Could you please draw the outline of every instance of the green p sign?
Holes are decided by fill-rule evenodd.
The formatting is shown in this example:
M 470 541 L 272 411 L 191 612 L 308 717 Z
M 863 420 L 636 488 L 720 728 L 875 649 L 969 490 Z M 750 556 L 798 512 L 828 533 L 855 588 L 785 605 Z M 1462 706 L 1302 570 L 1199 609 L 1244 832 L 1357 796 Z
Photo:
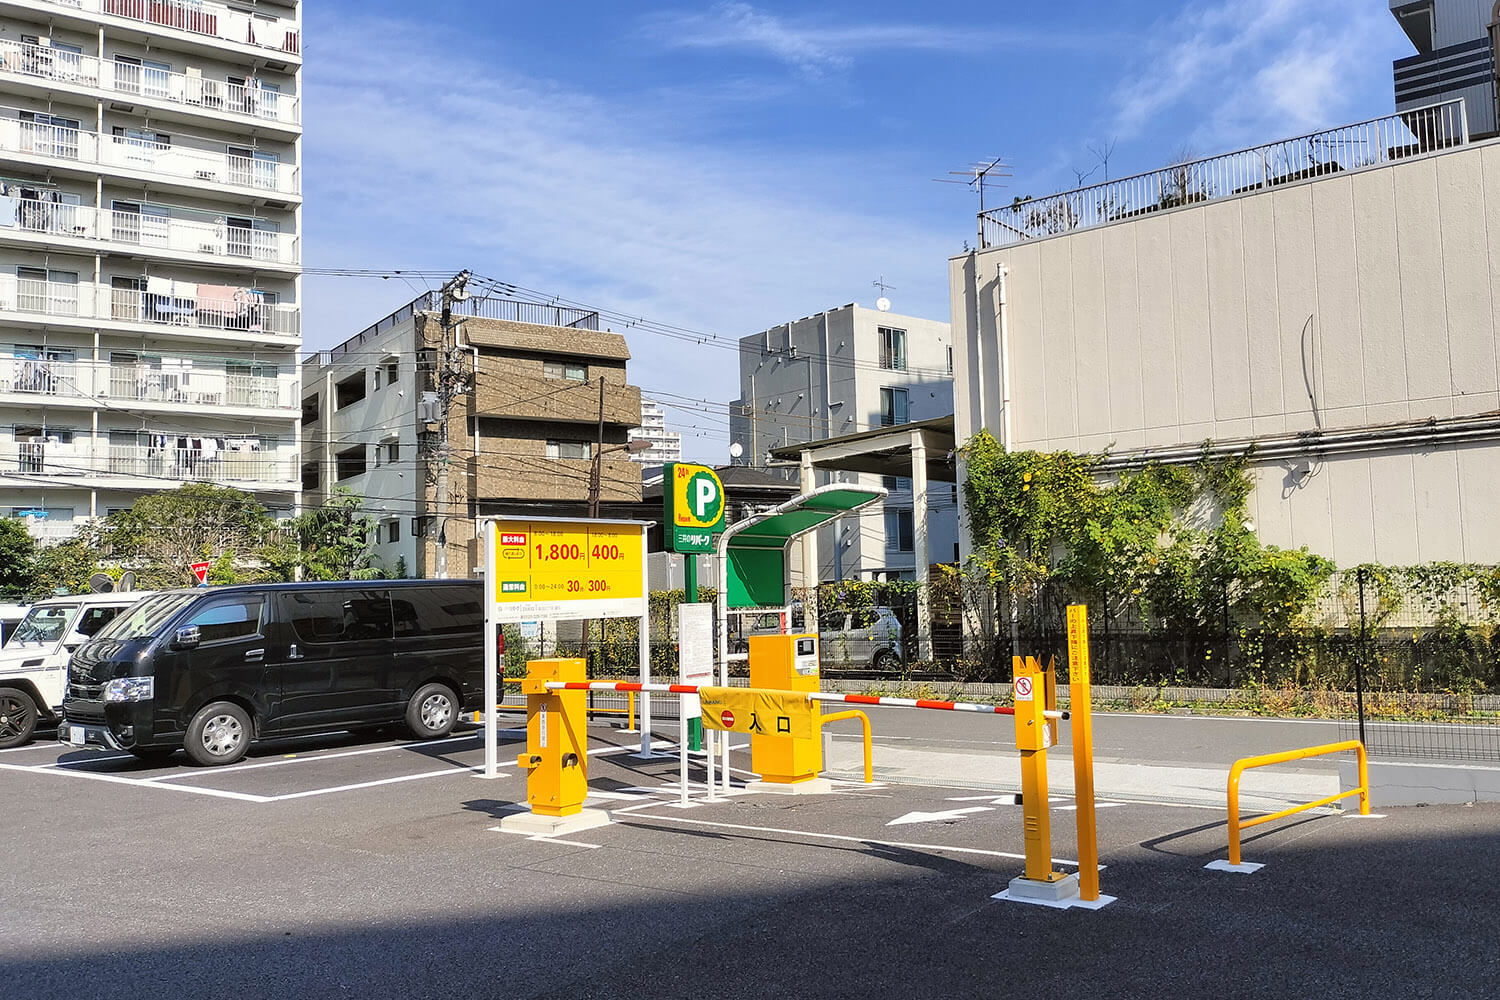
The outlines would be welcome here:
M 664 494 L 665 522 L 669 529 L 665 534 L 665 542 L 670 551 L 689 553 L 712 552 L 714 547 L 714 537 L 723 531 L 725 500 L 722 482 L 710 467 L 682 463 L 670 463 L 664 469 Z

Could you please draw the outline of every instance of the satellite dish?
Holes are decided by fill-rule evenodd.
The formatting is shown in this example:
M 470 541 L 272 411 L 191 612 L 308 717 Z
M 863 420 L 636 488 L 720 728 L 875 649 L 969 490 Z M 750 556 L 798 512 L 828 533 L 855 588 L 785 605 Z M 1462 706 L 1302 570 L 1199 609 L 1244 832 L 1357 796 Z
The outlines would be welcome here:
M 108 593 L 112 592 L 115 588 L 115 582 L 108 574 L 100 572 L 92 575 L 89 580 L 90 591 L 97 594 Z
M 876 300 L 876 306 L 879 311 L 888 312 L 891 308 L 891 303 L 889 299 L 883 296 Z
M 126 571 L 122 575 L 116 587 L 117 592 L 124 593 L 133 591 L 136 579 L 135 574 L 131 571 Z
M 736 441 L 729 446 L 729 454 L 732 460 L 740 458 L 743 453 L 743 448 L 741 444 Z

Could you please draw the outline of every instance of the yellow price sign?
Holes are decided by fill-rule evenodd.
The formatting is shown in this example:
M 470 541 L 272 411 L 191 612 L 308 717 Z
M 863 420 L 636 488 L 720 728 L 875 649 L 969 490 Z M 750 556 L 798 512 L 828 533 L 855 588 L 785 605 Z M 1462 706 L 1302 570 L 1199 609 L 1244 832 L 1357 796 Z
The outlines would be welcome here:
M 704 727 L 754 735 L 777 735 L 808 739 L 814 738 L 813 705 L 804 693 L 799 692 L 717 687 L 701 687 L 699 691 Z
M 648 612 L 645 578 L 645 525 L 639 522 L 575 520 L 503 520 L 493 523 L 493 552 L 489 553 L 488 570 L 493 574 L 497 621 L 506 622 L 564 618 L 644 617 Z

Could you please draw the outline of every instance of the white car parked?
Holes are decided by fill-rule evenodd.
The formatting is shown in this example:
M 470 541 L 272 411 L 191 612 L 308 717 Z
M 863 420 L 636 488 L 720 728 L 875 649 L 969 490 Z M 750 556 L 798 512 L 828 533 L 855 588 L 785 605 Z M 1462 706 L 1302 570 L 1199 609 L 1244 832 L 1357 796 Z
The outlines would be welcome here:
M 134 604 L 146 592 L 128 592 L 48 598 L 32 605 L 0 650 L 0 750 L 28 744 L 40 721 L 59 718 L 67 681 L 67 665 L 72 652 L 97 633 L 123 610 Z

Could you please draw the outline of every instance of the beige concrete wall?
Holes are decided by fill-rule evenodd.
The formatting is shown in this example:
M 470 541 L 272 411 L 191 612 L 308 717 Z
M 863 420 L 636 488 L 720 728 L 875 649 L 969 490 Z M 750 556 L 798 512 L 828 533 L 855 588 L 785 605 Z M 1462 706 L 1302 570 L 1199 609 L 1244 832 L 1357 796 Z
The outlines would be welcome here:
M 982 426 L 1001 428 L 1000 271 L 1005 270 L 1005 333 L 1010 359 L 1013 448 L 1113 453 L 1478 415 L 1500 410 L 1497 309 L 1500 298 L 1500 144 L 1490 142 L 981 253 L 949 264 L 963 388 L 955 394 L 960 441 Z M 1436 559 L 1500 560 L 1500 533 L 1481 531 L 1485 503 L 1500 482 L 1500 445 L 1482 443 L 1308 459 L 1313 471 L 1301 485 L 1287 483 L 1290 466 L 1261 463 L 1254 504 L 1265 541 L 1308 546 L 1345 563 L 1367 559 L 1396 562 Z

